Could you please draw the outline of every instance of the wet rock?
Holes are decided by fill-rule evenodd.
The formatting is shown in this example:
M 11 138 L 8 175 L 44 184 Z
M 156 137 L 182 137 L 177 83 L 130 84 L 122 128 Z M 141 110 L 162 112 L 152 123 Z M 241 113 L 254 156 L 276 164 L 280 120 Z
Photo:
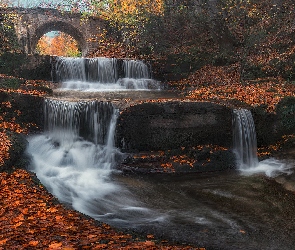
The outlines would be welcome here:
M 139 153 L 129 154 L 119 166 L 119 169 L 126 173 L 145 173 L 143 174 L 152 173 L 196 173 L 218 171 L 226 170 L 235 168 L 235 158 L 234 153 L 230 150 L 216 150 L 212 147 L 204 147 L 204 149 L 200 150 L 194 148 L 186 149 L 177 149 L 164 151 Z M 198 156 L 202 156 L 199 159 Z
M 0 91 L 0 101 L 3 102 L 7 101 L 9 99 L 9 95 L 7 93 Z
M 277 104 L 276 111 L 278 116 L 279 124 L 278 130 L 284 133 L 295 134 L 295 97 L 293 97 L 289 96 L 284 98 Z
M 255 128 L 257 136 L 257 143 L 258 147 L 273 144 L 279 139 L 281 135 L 278 133 L 277 128 L 277 124 L 278 120 L 277 116 L 273 113 L 271 113 L 267 112 L 267 106 L 265 105 L 261 105 L 251 109 L 251 113 L 252 113 L 255 125 Z
M 210 148 L 206 147 L 201 150 L 199 152 L 198 150 L 195 157 L 197 161 L 204 161 L 210 158 Z
M 1 60 L 6 62 L 5 68 L 0 66 L 0 72 L 6 74 L 27 79 L 31 79 L 38 80 L 36 79 L 52 81 L 51 70 L 52 68 L 50 56 L 37 55 L 33 55 L 19 54 L 7 52 L 8 53 L 3 53 L 0 57 Z

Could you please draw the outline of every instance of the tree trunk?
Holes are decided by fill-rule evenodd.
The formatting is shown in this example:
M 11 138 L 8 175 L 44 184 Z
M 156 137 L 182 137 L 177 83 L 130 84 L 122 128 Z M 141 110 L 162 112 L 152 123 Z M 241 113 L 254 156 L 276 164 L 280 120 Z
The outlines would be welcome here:
M 211 32 L 212 36 L 216 42 L 216 43 L 220 45 L 221 50 L 229 51 L 232 50 L 235 44 L 235 40 L 228 29 L 222 16 L 219 12 L 218 7 L 218 0 L 210 0 L 207 2 L 209 18 L 212 23 Z

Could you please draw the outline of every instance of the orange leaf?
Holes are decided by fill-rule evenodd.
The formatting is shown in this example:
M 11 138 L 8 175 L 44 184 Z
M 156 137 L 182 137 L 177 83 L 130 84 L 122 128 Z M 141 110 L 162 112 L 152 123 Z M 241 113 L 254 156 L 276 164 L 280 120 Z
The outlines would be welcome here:
M 55 218 L 58 222 L 59 221 L 64 217 L 62 216 L 55 216 Z
M 23 224 L 23 222 L 19 222 L 13 226 L 15 227 L 16 228 Z
M 54 207 L 50 207 L 52 208 L 50 208 L 46 210 L 52 213 L 59 211 Z
M 2 239 L 4 240 L 0 240 L 0 245 L 2 245 L 6 244 L 6 243 L 8 239 Z
M 24 215 L 28 214 L 28 208 L 24 208 L 22 211 L 22 214 L 26 214 Z
M 156 244 L 152 241 L 145 241 L 144 245 L 145 244 L 147 246 L 153 246 Z
M 61 242 L 57 243 L 55 242 L 51 244 L 50 243 L 49 248 L 50 250 L 59 249 L 61 248 L 62 244 Z
M 34 247 L 38 245 L 39 243 L 39 241 L 31 241 L 30 240 L 29 245 Z

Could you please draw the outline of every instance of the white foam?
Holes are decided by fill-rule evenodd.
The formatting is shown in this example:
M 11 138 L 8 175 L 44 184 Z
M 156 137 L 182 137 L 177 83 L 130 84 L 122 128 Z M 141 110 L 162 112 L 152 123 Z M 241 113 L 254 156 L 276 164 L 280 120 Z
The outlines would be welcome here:
M 63 82 L 61 88 L 59 88 L 60 91 L 64 90 L 66 91 L 71 90 L 89 92 L 109 92 L 121 90 L 128 91 L 142 91 L 161 90 L 161 87 L 159 82 L 155 80 L 149 79 L 139 79 L 125 78 L 121 78 L 123 79 L 119 79 L 116 83 L 106 83 L 92 82 L 72 80 Z
M 294 170 L 295 165 L 291 163 L 288 163 L 272 158 L 261 161 L 258 165 L 254 167 L 244 168 L 246 169 L 240 169 L 241 173 L 242 174 L 248 176 L 255 174 L 264 174 L 269 177 L 275 177 L 282 174 L 289 174 L 293 173 L 293 168 Z

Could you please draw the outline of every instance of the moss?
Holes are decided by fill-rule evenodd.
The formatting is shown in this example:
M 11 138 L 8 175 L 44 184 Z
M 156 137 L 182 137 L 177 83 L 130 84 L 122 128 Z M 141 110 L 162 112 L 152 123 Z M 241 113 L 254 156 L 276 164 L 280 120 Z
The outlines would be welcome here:
M 291 133 L 295 133 L 295 97 L 289 96 L 284 98 L 277 104 L 276 108 L 276 112 L 280 121 L 280 128 L 279 128 L 282 132 L 283 130 L 285 134 Z
M 23 82 L 24 81 L 17 78 L 4 78 L 6 79 L 1 79 L 0 82 L 0 88 L 5 89 L 18 89 Z
M 26 55 L 24 54 L 19 54 L 7 52 L 5 53 L 3 53 L 0 57 L 0 73 L 11 75 L 16 75 L 16 73 L 26 62 Z

